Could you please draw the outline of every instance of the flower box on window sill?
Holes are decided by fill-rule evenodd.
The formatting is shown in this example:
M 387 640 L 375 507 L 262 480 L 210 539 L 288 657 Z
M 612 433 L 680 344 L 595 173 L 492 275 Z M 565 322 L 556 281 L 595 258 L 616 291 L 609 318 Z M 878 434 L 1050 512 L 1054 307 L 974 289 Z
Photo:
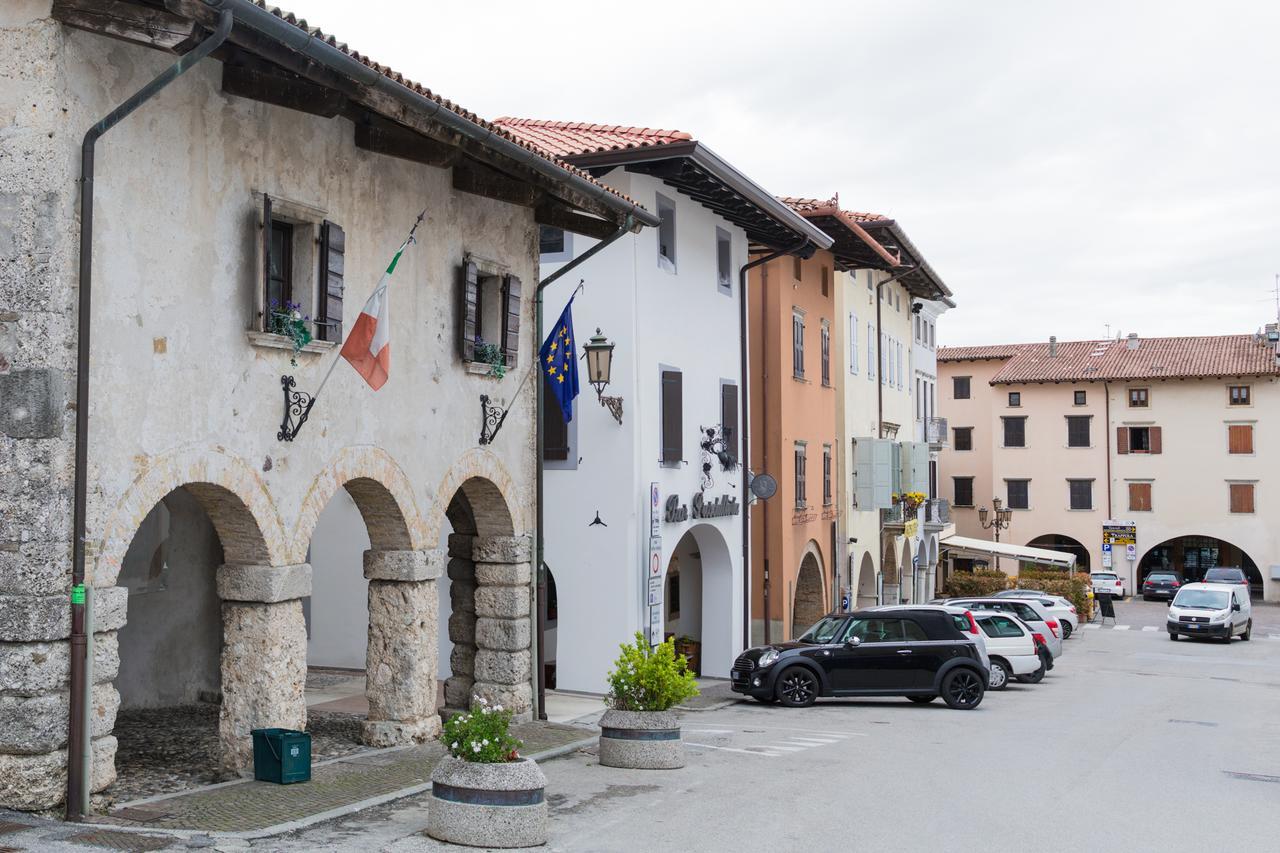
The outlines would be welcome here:
M 294 347 L 293 341 L 287 336 L 253 330 L 246 332 L 250 345 L 261 347 L 292 351 Z M 318 354 L 328 352 L 337 346 L 337 342 L 318 340 L 313 339 L 298 352 L 303 353 Z
M 494 374 L 492 366 L 488 363 L 473 361 L 465 362 L 466 371 L 470 374 L 495 379 L 503 378 Z

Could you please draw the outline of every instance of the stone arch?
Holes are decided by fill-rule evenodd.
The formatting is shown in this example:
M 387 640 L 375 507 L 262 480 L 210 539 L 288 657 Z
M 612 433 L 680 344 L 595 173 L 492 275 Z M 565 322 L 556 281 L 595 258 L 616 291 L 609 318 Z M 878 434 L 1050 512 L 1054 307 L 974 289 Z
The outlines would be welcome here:
M 99 588 L 116 584 L 123 559 L 136 531 L 153 508 L 173 490 L 183 486 L 200 503 L 212 522 L 221 542 L 226 562 L 253 565 L 286 565 L 291 561 L 287 540 L 277 509 L 260 476 L 245 461 L 221 448 L 184 448 L 150 458 L 144 471 L 131 483 L 115 506 L 103 530 L 92 569 L 92 583 Z
M 856 601 L 857 608 L 874 606 L 877 602 L 876 567 L 872 553 L 868 550 L 863 556 L 860 568 L 855 579 Z
M 816 543 L 811 540 L 806 547 L 797 573 L 792 603 L 791 633 L 793 637 L 812 625 L 828 612 L 825 599 L 824 573 L 822 568 L 821 553 Z
M 898 580 L 899 559 L 894 536 L 890 536 L 885 544 L 881 562 L 881 573 L 885 583 L 897 584 Z
M 422 550 L 428 540 L 427 529 L 417 506 L 411 481 L 403 470 L 385 450 L 370 445 L 343 448 L 322 472 L 316 476 L 303 501 L 295 527 L 291 553 L 294 563 L 303 561 L 320 515 L 338 489 L 345 488 L 355 503 L 365 523 L 373 550 Z
M 518 498 L 514 481 L 500 460 L 491 452 L 474 447 L 458 458 L 446 473 L 436 493 L 435 500 L 425 520 L 425 529 L 437 537 L 447 516 L 456 532 L 485 536 L 511 536 L 528 528 L 527 507 Z M 458 523 L 469 525 L 474 529 L 459 528 Z
M 1076 558 L 1076 571 L 1083 572 L 1090 572 L 1090 550 L 1077 539 L 1061 534 L 1050 533 L 1033 538 L 1026 543 L 1027 547 L 1032 547 L 1058 551 L 1073 554 Z

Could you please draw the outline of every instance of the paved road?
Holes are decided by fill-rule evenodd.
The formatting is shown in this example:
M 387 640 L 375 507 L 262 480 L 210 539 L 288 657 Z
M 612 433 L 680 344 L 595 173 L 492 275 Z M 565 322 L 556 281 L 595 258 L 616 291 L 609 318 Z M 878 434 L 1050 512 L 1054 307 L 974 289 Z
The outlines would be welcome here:
M 1280 830 L 1280 640 L 1234 641 L 1230 646 L 1206 641 L 1169 642 L 1163 631 L 1141 631 L 1142 622 L 1162 617 L 1163 605 L 1121 604 L 1119 623 L 1135 627 L 1081 631 L 1067 643 L 1067 653 L 1040 686 L 1016 685 L 968 713 L 892 700 L 828 701 L 802 711 L 748 704 L 683 716 L 690 765 L 679 771 L 624 771 L 600 767 L 592 754 L 580 753 L 545 763 L 555 851 L 984 851 L 1071 851 L 1274 850 Z M 446 849 L 425 837 L 426 801 L 418 796 L 250 846 L 263 850 L 416 851 Z M 217 843 L 218 849 L 244 849 L 249 842 Z M 48 843 L 41 849 L 86 850 Z M 1264 613 L 1268 626 L 1280 608 Z

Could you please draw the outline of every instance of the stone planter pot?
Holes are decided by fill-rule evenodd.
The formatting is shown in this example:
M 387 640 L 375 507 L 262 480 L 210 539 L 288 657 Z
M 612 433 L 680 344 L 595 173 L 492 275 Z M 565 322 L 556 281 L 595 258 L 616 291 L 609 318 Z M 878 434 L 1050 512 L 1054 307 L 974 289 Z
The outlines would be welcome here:
M 676 769 L 686 765 L 678 718 L 674 712 L 640 712 L 611 710 L 606 711 L 600 720 L 599 761 L 601 765 L 632 769 Z
M 545 844 L 548 836 L 548 815 L 544 792 L 546 778 L 536 763 L 529 759 L 497 764 L 473 763 L 447 755 L 436 767 L 432 774 L 433 789 L 429 807 L 428 835 L 436 839 L 456 844 L 490 848 L 519 848 Z

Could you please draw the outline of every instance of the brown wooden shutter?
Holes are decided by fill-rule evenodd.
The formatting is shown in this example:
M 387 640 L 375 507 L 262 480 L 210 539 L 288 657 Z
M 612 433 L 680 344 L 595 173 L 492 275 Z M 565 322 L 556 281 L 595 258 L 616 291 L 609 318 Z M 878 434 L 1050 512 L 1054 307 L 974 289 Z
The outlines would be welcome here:
M 1117 454 L 1128 454 L 1130 445 L 1129 440 L 1129 428 L 1125 427 L 1117 427 Z
M 725 383 L 721 387 L 721 425 L 727 450 L 737 461 L 741 456 L 739 424 L 738 389 L 737 385 Z
M 556 396 L 544 372 L 540 371 L 544 380 L 543 410 L 544 461 L 563 461 L 569 459 L 569 429 Z
M 683 415 L 682 410 L 682 374 L 678 371 L 661 371 L 661 407 L 662 411 L 661 434 L 661 462 L 669 464 L 679 464 L 683 457 L 682 434 Z
M 345 256 L 345 232 L 336 223 L 326 220 L 321 225 L 320 250 L 320 279 L 319 308 L 317 315 L 319 336 L 321 340 L 339 342 L 343 339 L 343 303 Z
M 271 198 L 264 193 L 263 198 L 263 217 L 261 238 L 263 267 L 260 285 L 262 297 L 261 330 L 270 332 L 270 307 L 269 303 L 272 238 L 272 205 Z
M 459 309 L 459 343 L 461 359 L 472 362 L 475 358 L 475 341 L 477 334 L 477 325 L 479 293 L 479 278 L 477 265 L 472 262 L 465 262 L 461 271 Z
M 1229 485 L 1230 503 L 1230 512 L 1250 514 L 1254 512 L 1254 485 L 1247 483 L 1233 483 Z
M 1162 453 L 1162 432 L 1161 428 L 1157 426 L 1149 427 L 1149 453 L 1154 454 L 1158 454 Z
M 1236 454 L 1253 454 L 1253 426 L 1247 425 L 1229 425 L 1229 453 Z
M 517 365 L 520 327 L 521 303 L 521 281 L 517 276 L 507 275 L 504 279 L 502 294 L 503 313 L 502 318 L 502 346 L 507 367 L 512 368 Z
M 1150 511 L 1152 502 L 1152 485 L 1149 483 L 1129 483 L 1129 507 L 1130 511 Z

